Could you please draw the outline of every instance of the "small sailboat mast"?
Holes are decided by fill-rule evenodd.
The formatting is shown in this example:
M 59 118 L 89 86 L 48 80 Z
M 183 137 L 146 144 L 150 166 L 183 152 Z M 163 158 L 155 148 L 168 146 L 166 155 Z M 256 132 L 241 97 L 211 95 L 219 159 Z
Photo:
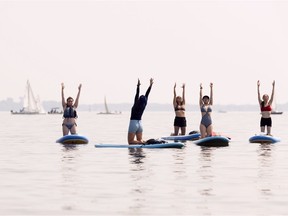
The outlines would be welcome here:
M 110 112 L 107 104 L 106 95 L 104 98 L 104 102 L 105 112 L 100 112 L 97 114 L 121 114 L 121 112 Z
M 104 98 L 104 102 L 106 114 L 109 114 L 110 112 L 108 108 L 107 102 L 106 99 L 106 95 Z

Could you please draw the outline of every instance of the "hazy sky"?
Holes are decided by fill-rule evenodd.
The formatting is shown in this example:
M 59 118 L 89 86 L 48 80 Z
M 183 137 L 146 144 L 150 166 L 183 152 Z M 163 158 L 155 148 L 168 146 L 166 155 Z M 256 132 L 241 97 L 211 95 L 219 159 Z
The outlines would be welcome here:
M 156 1 L 7 1 L 1 0 L 0 5 L 0 69 L 1 73 L 0 86 L 0 101 L 10 97 L 16 100 L 23 96 L 26 80 L 29 79 L 35 94 L 40 96 L 41 100 L 60 100 L 60 85 L 62 81 L 66 84 L 65 95 L 75 97 L 79 82 L 83 85 L 80 103 L 102 103 L 105 94 L 109 103 L 132 102 L 134 97 L 137 79 L 142 80 L 141 93 L 145 93 L 148 86 L 150 77 L 154 78 L 154 85 L 149 98 L 149 102 L 172 103 L 174 82 L 178 83 L 177 94 L 181 93 L 180 85 L 186 82 L 186 103 L 198 104 L 199 84 L 203 82 L 204 94 L 209 94 L 209 83 L 214 82 L 214 104 L 257 104 L 257 79 L 261 80 L 261 94 L 271 93 L 272 81 L 276 80 L 276 98 L 278 103 L 288 103 L 287 83 L 288 59 L 288 1 Z

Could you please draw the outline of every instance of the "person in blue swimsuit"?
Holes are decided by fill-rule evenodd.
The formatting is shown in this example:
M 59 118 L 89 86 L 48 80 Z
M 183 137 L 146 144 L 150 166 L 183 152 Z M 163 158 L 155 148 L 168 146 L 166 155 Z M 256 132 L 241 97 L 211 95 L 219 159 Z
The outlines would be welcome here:
M 203 138 L 207 136 L 212 136 L 212 121 L 211 116 L 213 101 L 213 83 L 210 83 L 210 97 L 206 95 L 204 96 L 202 96 L 202 84 L 200 84 L 200 94 L 199 103 L 202 117 L 201 119 L 200 128 L 201 138 Z
M 146 95 L 141 95 L 139 98 L 140 88 L 140 80 L 138 79 L 136 94 L 134 99 L 134 103 L 131 109 L 131 114 L 128 131 L 128 144 L 141 144 L 145 143 L 142 138 L 143 129 L 141 120 L 142 116 L 147 104 L 149 94 L 151 90 L 153 84 L 153 80 L 151 77 L 150 82 L 150 84 L 145 94 Z M 135 137 L 136 135 L 136 139 L 135 141 Z
M 174 134 L 171 135 L 179 135 L 179 130 L 181 127 L 181 135 L 185 135 L 186 131 L 186 126 L 185 107 L 185 84 L 182 85 L 182 97 L 180 96 L 176 96 L 176 84 L 175 82 L 174 88 L 174 92 L 173 103 L 175 114 L 176 115 L 174 121 Z
M 76 108 L 78 107 L 80 94 L 82 85 L 80 84 L 78 88 L 78 93 L 76 98 L 75 103 L 72 97 L 68 97 L 65 102 L 64 91 L 64 87 L 65 89 L 64 83 L 61 83 L 62 89 L 61 94 L 62 92 L 62 99 L 63 115 L 64 120 L 63 121 L 62 126 L 63 136 L 68 135 L 70 131 L 71 134 L 76 134 L 76 125 L 77 127 L 76 121 L 77 115 Z

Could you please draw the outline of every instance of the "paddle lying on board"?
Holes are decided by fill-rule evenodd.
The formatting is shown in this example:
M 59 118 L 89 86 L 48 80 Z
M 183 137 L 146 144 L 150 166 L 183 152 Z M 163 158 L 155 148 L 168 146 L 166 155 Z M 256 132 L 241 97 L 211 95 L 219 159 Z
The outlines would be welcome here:
M 161 139 L 168 140 L 184 140 L 182 141 L 187 140 L 195 140 L 199 139 L 201 135 L 199 134 L 201 133 L 196 133 L 194 134 L 185 135 L 171 136 L 165 136 L 161 137 Z
M 146 144 L 133 144 L 127 145 L 129 144 L 96 144 L 95 147 L 98 148 L 182 148 L 186 145 L 184 143 L 178 142 L 172 142 L 170 143 L 164 143 Z

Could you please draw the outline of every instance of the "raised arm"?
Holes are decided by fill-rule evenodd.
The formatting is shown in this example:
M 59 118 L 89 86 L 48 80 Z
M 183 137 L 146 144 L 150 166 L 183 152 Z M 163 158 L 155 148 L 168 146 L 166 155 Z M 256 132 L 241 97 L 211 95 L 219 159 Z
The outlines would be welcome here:
M 140 87 L 141 84 L 139 79 L 138 78 L 137 89 L 136 87 L 136 92 L 134 100 L 134 105 L 136 103 L 139 97 Z
M 64 95 L 64 87 L 65 89 L 64 83 L 61 83 L 61 89 L 62 103 L 62 107 L 65 108 L 66 107 L 66 103 Z
M 210 83 L 210 100 L 209 104 L 212 105 L 213 105 L 213 83 Z
M 152 87 L 154 80 L 153 82 L 153 78 L 150 79 L 150 84 L 145 94 L 145 95 L 148 101 L 148 97 Z
M 183 84 L 182 87 L 183 88 L 182 93 L 182 97 L 183 105 L 185 105 L 185 84 Z
M 173 93 L 173 104 L 174 108 L 175 108 L 177 104 L 176 101 L 176 83 L 174 84 Z
M 202 82 L 200 85 L 200 89 L 199 102 L 200 108 L 203 104 L 202 98 L 203 96 L 202 95 L 202 91 L 203 87 L 202 86 Z
M 275 79 L 272 84 L 272 91 L 271 96 L 269 101 L 269 105 L 272 105 L 274 97 L 275 81 Z
M 78 88 L 78 91 L 74 105 L 75 108 L 77 108 L 79 103 L 79 99 L 82 85 L 81 83 Z
M 261 107 L 262 99 L 261 101 L 260 88 L 260 82 L 258 79 L 257 83 L 257 87 L 258 101 L 258 102 Z

